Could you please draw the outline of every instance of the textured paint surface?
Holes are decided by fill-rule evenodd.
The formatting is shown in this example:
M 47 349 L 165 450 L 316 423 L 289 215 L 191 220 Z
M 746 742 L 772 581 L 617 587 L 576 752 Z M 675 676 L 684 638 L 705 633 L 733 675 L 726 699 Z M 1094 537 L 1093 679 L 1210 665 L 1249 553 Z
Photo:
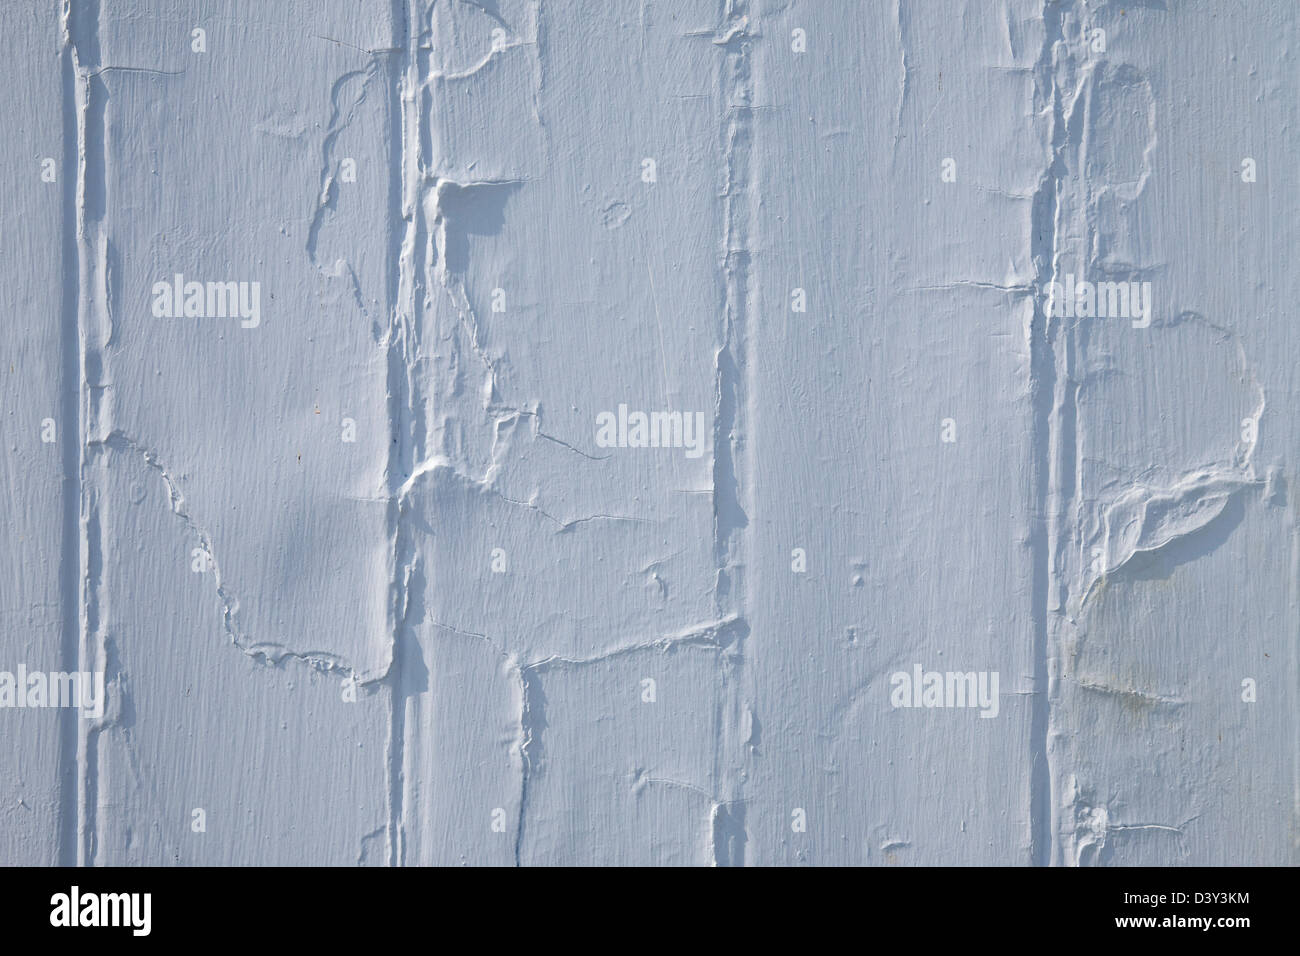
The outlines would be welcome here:
M 1296 9 L 1281 3 L 893 0 L 429 0 L 225 3 L 23 0 L 0 13 L 0 274 L 5 548 L 0 556 L 0 864 L 1043 865 L 1297 863 L 1300 603 L 1296 495 L 1300 271 Z M 102 707 L 65 706 L 51 674 L 103 675 Z

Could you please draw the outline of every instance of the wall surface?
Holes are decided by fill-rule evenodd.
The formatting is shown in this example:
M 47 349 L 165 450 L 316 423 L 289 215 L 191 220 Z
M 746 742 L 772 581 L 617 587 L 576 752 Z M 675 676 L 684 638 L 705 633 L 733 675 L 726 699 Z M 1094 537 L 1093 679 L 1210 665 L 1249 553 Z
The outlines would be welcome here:
M 283 0 L 21 0 L 0 11 L 0 522 L 0 864 L 936 865 L 1294 864 L 1300 861 L 1300 544 L 1293 477 L 1300 465 L 1300 180 L 1300 6 L 1260 0 Z

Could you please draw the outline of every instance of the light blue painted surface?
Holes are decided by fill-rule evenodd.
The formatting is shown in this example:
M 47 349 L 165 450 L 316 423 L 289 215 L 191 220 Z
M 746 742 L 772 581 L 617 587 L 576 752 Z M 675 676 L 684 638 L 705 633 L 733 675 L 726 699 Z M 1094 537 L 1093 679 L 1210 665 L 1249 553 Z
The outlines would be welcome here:
M 1297 860 L 1297 360 L 1297 12 L 1290 4 L 1182 2 L 744 2 L 72 2 L 71 12 L 33 0 L 6 7 L 0 32 L 0 260 L 5 548 L 0 558 L 0 864 L 1294 864 Z M 28 674 L 103 673 L 103 713 L 34 705 Z

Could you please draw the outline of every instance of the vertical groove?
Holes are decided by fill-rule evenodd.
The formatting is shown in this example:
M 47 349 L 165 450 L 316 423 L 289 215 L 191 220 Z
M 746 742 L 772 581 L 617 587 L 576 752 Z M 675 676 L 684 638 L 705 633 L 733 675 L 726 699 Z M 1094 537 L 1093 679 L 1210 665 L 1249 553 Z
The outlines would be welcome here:
M 390 434 L 387 485 L 389 520 L 393 552 L 393 578 L 390 599 L 393 647 L 389 686 L 391 704 L 387 791 L 389 800 L 388 866 L 402 866 L 406 861 L 404 788 L 406 768 L 406 710 L 408 703 L 404 663 L 414 639 L 407 622 L 410 599 L 413 547 L 402 525 L 402 487 L 412 471 L 415 453 L 412 431 L 412 386 L 409 360 L 411 321 L 414 297 L 410 271 L 410 235 L 416 203 L 409 191 L 413 181 L 408 174 L 408 154 L 416 147 L 418 116 L 413 84 L 417 19 L 414 7 L 418 0 L 392 0 L 394 43 L 388 57 L 390 156 L 388 246 L 390 263 L 387 300 L 392 310 L 387 334 L 388 368 L 387 378 Z
M 98 72 L 100 61 L 98 26 L 100 8 L 98 0 L 80 0 L 78 14 L 69 20 L 73 64 L 76 69 L 79 149 L 77 185 L 78 299 L 78 423 L 77 435 L 79 502 L 79 663 L 73 670 L 95 672 L 104 656 L 101 589 L 103 580 L 101 501 L 91 473 L 102 466 L 107 449 L 101 446 L 93 453 L 87 440 L 91 433 L 100 431 L 103 367 L 101 345 L 106 338 L 108 315 L 107 241 L 103 227 L 107 206 L 105 117 L 108 91 Z M 78 719 L 78 774 L 77 865 L 86 866 L 96 863 L 98 786 L 97 730 Z
M 105 242 L 99 226 L 105 207 L 104 129 L 103 114 L 107 92 L 94 70 L 98 63 L 98 0 L 66 1 L 63 10 L 63 150 L 62 239 L 60 448 L 64 488 L 61 542 L 61 668 L 66 672 L 93 670 L 102 655 L 93 643 L 101 636 L 98 593 L 103 571 L 99 535 L 88 532 L 98 526 L 98 502 L 87 490 L 88 453 L 85 439 L 95 407 L 88 376 L 88 357 L 92 332 L 98 335 L 107 293 Z M 75 707 L 60 711 L 58 860 L 64 867 L 94 863 L 97 790 L 94 742 Z
M 1032 865 L 1050 866 L 1054 853 L 1054 829 L 1052 819 L 1052 783 L 1048 756 L 1050 709 L 1048 666 L 1049 655 L 1050 555 L 1052 491 L 1052 417 L 1056 386 L 1053 333 L 1043 294 L 1035 296 L 1030 333 L 1031 406 L 1033 413 L 1032 444 L 1034 454 L 1032 527 L 1030 537 L 1033 562 L 1032 620 L 1033 624 L 1033 705 L 1031 713 L 1030 754 L 1030 849 Z M 1044 8 L 1044 42 L 1037 70 L 1037 92 L 1052 112 L 1052 161 L 1035 195 L 1032 208 L 1032 258 L 1036 266 L 1038 290 L 1049 288 L 1056 275 L 1056 210 L 1060 188 L 1057 145 L 1061 106 L 1055 80 L 1054 54 L 1061 27 L 1059 10 L 1049 1 Z
M 1031 250 L 1038 292 L 1029 331 L 1033 462 L 1033 513 L 1030 540 L 1033 559 L 1033 700 L 1030 736 L 1030 863 L 1039 867 L 1060 864 L 1060 824 L 1051 747 L 1052 702 L 1056 693 L 1055 655 L 1059 644 L 1060 610 L 1068 599 L 1065 556 L 1077 463 L 1072 335 L 1049 315 L 1047 291 L 1057 279 L 1061 246 L 1063 193 L 1068 172 L 1065 153 L 1072 142 L 1058 75 L 1057 52 L 1070 56 L 1064 32 L 1065 14 L 1057 0 L 1046 0 L 1043 11 L 1044 37 L 1035 80 L 1039 111 L 1049 112 L 1051 161 L 1033 198 Z M 1060 64 L 1068 76 L 1068 61 Z
M 63 46 L 61 55 L 63 144 L 61 165 L 61 241 L 62 285 L 60 301 L 60 368 L 59 445 L 62 473 L 62 501 L 60 561 L 60 668 L 65 671 L 80 670 L 81 608 L 80 582 L 81 554 L 80 514 L 81 510 L 80 451 L 81 417 L 80 249 L 78 239 L 78 199 L 80 156 L 81 129 L 79 103 L 80 79 L 73 42 L 73 13 L 71 0 L 65 0 L 63 11 Z M 78 714 L 71 708 L 59 710 L 59 749 L 58 770 L 59 816 L 57 839 L 57 863 L 62 866 L 72 866 L 78 863 L 79 774 L 78 763 L 79 737 Z
M 715 756 L 715 772 L 721 788 L 713 815 L 713 864 L 744 866 L 745 854 L 743 779 L 743 683 L 739 673 L 727 673 L 727 667 L 743 668 L 743 645 L 748 636 L 743 533 L 749 522 L 743 506 L 741 476 L 745 473 L 749 388 L 748 342 L 751 301 L 749 234 L 752 216 L 753 154 L 752 69 L 747 0 L 724 0 L 722 37 L 714 41 L 724 48 L 720 71 L 721 105 L 725 111 L 721 145 L 724 158 L 722 264 L 724 276 L 722 344 L 717 355 L 717 402 L 713 436 L 714 546 L 717 575 L 715 598 L 719 615 L 736 614 L 740 622 L 735 645 L 722 660 L 726 699 L 722 709 L 721 739 Z

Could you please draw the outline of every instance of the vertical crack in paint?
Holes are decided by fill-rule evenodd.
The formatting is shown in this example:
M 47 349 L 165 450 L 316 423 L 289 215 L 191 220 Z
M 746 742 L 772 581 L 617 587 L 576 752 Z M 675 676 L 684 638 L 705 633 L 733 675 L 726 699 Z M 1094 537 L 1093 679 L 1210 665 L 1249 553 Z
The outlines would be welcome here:
M 389 818 L 387 837 L 389 866 L 400 866 L 406 861 L 403 793 L 405 784 L 405 726 L 408 697 L 403 664 L 415 638 L 408 621 L 415 556 L 414 543 L 403 522 L 407 481 L 423 451 L 416 433 L 414 409 L 418 390 L 413 373 L 415 310 L 419 247 L 418 237 L 420 136 L 418 59 L 418 0 L 394 0 L 393 9 L 394 49 L 388 52 L 390 155 L 394 165 L 390 175 L 388 249 L 396 270 L 390 270 L 389 300 L 392 310 L 385 340 L 388 362 L 387 380 L 390 439 L 386 479 L 393 568 L 390 601 L 391 634 L 393 643 L 389 687 L 391 699 L 389 752 L 387 757 Z
M 107 90 L 99 76 L 98 3 L 92 0 L 76 5 L 67 0 L 62 10 L 63 52 L 64 169 L 76 169 L 76 176 L 65 176 L 62 212 L 63 251 L 61 448 L 64 476 L 64 519 L 62 561 L 63 632 L 61 654 L 65 671 L 82 671 L 86 663 L 104 659 L 100 590 L 103 584 L 99 500 L 90 473 L 103 465 L 93 458 L 85 437 L 96 426 L 104 385 L 89 378 L 103 376 L 99 348 L 108 333 L 106 243 L 101 224 L 105 209 L 104 112 Z M 60 813 L 59 858 L 61 865 L 85 865 L 95 862 L 97 793 L 96 737 L 100 728 L 83 725 L 74 710 L 65 710 L 60 717 Z
M 534 665 L 523 664 L 519 668 L 521 701 L 520 710 L 520 739 L 517 746 L 521 764 L 520 798 L 514 845 L 514 862 L 516 867 L 522 866 L 522 850 L 526 824 L 526 814 L 529 791 L 530 776 L 541 765 L 542 755 L 541 730 L 545 728 L 544 704 L 545 698 Z
M 1033 466 L 1033 525 L 1030 535 L 1034 572 L 1032 614 L 1034 629 L 1033 667 L 1034 701 L 1031 714 L 1030 753 L 1030 855 L 1033 865 L 1050 866 L 1055 856 L 1055 811 L 1050 754 L 1051 660 L 1054 645 L 1050 615 L 1054 562 L 1052 553 L 1057 541 L 1055 509 L 1059 506 L 1056 412 L 1059 386 L 1056 347 L 1059 326 L 1052 325 L 1044 296 L 1035 296 L 1029 331 Z M 1049 289 L 1056 276 L 1058 249 L 1057 231 L 1064 166 L 1065 127 L 1055 61 L 1058 45 L 1064 43 L 1062 13 L 1059 5 L 1051 0 L 1044 4 L 1044 44 L 1035 72 L 1038 113 L 1050 112 L 1050 165 L 1041 180 L 1032 203 L 1032 253 L 1038 289 Z

